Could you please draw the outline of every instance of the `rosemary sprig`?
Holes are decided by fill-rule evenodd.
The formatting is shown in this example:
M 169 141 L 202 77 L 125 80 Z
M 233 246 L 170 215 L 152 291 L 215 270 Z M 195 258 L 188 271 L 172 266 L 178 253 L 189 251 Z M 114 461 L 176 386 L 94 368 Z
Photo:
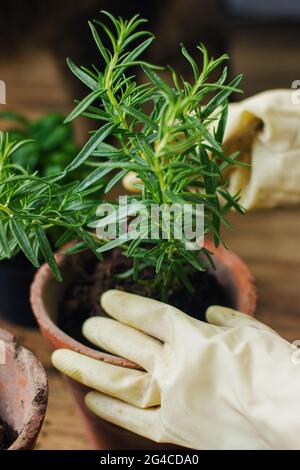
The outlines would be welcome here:
M 11 258 L 21 249 L 35 267 L 39 266 L 42 258 L 46 260 L 56 278 L 62 280 L 53 255 L 53 251 L 47 236 L 47 232 L 54 227 L 59 227 L 62 232 L 61 241 L 78 237 L 82 237 L 87 245 L 91 245 L 95 251 L 98 246 L 94 240 L 93 235 L 83 229 L 94 214 L 94 209 L 98 203 L 91 198 L 92 191 L 78 193 L 77 188 L 80 182 L 62 183 L 63 173 L 50 177 L 39 177 L 37 173 L 30 173 L 18 164 L 12 163 L 14 153 L 30 141 L 11 142 L 7 133 L 0 132 L 0 259 Z M 96 184 L 92 190 L 97 190 Z M 80 233 L 85 232 L 83 237 Z
M 77 248 L 88 246 L 97 254 L 119 246 L 125 255 L 133 259 L 133 268 L 122 276 L 132 276 L 136 280 L 140 279 L 144 269 L 153 269 L 153 278 L 149 280 L 153 289 L 160 288 L 161 298 L 166 301 L 171 286 L 182 282 L 189 291 L 193 289 L 189 278 L 192 271 L 206 269 L 208 263 L 196 252 L 186 250 L 185 241 L 176 239 L 171 229 L 168 237 L 158 239 L 140 238 L 133 240 L 99 240 L 88 230 L 96 225 L 94 214 L 99 204 L 90 197 L 97 189 L 102 177 L 106 177 L 105 190 L 106 194 L 129 171 L 135 172 L 141 181 L 141 194 L 128 199 L 138 200 L 148 207 L 154 202 L 158 204 L 203 204 L 205 208 L 204 233 L 213 235 L 216 245 L 222 242 L 221 225 L 230 226 L 225 215 L 232 208 L 244 212 L 238 203 L 239 195 L 233 196 L 228 192 L 223 173 L 226 166 L 237 164 L 237 154 L 226 156 L 222 145 L 228 110 L 228 98 L 232 92 L 239 92 L 240 75 L 227 84 L 227 67 L 223 68 L 217 81 L 212 84 L 209 80 L 211 73 L 228 59 L 227 55 L 210 60 L 204 45 L 198 46 L 199 58 L 194 58 L 182 44 L 181 52 L 190 64 L 194 78 L 191 84 L 170 68 L 168 82 L 159 75 L 159 68 L 142 60 L 141 56 L 154 40 L 154 35 L 139 28 L 145 21 L 137 15 L 129 20 L 114 17 L 109 13 L 103 12 L 110 25 L 97 21 L 90 23 L 91 32 L 105 65 L 103 69 L 78 67 L 68 58 L 69 69 L 90 89 L 88 95 L 78 103 L 68 118 L 67 123 L 81 115 L 95 119 L 100 125 L 80 152 L 62 173 L 51 179 L 21 173 L 15 166 L 7 165 L 7 153 L 11 154 L 13 148 L 2 136 L 0 163 L 7 167 L 0 177 L 0 235 L 2 239 L 2 257 L 12 254 L 17 247 L 23 250 L 29 259 L 36 265 L 40 251 L 58 278 L 58 273 L 44 235 L 50 225 L 64 226 L 65 232 L 62 242 L 74 235 L 82 241 Z M 69 185 L 62 184 L 63 178 L 84 164 L 93 167 L 93 171 L 80 182 Z M 139 84 L 133 71 L 139 69 L 147 79 Z M 210 255 L 204 247 L 202 252 L 210 262 Z M 220 197 L 227 202 L 221 206 Z

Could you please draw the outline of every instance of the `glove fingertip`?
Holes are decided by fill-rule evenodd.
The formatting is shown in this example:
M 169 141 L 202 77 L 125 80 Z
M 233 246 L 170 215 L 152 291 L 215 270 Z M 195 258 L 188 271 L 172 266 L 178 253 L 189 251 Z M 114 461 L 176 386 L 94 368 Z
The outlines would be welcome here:
M 239 312 L 227 307 L 220 306 L 214 305 L 216 306 L 211 306 L 207 309 L 206 314 L 207 321 L 212 324 L 214 324 L 220 326 L 228 326 L 229 324 L 233 324 L 237 318 L 241 315 L 240 312 Z
M 108 396 L 97 391 L 91 391 L 85 395 L 84 400 L 85 404 L 89 410 L 98 415 L 99 416 L 107 414 L 107 410 L 108 410 L 108 414 L 111 410 L 111 404 L 116 400 L 113 398 Z
M 121 291 L 112 289 L 108 290 L 101 295 L 100 302 L 103 309 L 108 313 L 110 313 L 113 309 L 113 307 L 116 301 L 119 301 L 119 298 L 125 294 Z
M 90 408 L 93 403 L 95 398 L 95 393 L 97 393 L 92 391 L 88 393 L 87 393 L 84 398 L 85 405 L 89 408 Z
M 98 326 L 98 319 L 102 317 L 91 317 L 86 320 L 85 321 L 82 326 L 82 332 L 84 336 L 88 339 L 90 339 L 90 337 L 94 337 L 96 327 Z
M 207 321 L 212 324 L 219 323 L 219 317 L 220 319 L 219 311 L 220 307 L 215 305 L 213 305 L 207 308 L 205 315 Z
M 76 364 L 76 353 L 68 349 L 58 349 L 52 353 L 51 360 L 53 366 L 61 372 L 67 375 L 72 376 L 76 375 L 75 372 L 76 367 L 74 367 L 74 364 Z
M 64 359 L 68 353 L 70 351 L 67 349 L 58 349 L 54 351 L 51 356 L 51 362 L 53 366 L 57 368 L 57 366 L 61 364 L 61 363 Z

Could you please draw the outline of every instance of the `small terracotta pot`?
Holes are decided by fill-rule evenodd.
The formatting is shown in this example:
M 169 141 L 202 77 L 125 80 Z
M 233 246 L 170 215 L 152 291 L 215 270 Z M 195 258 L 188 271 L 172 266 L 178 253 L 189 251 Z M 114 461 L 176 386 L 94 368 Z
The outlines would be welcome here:
M 48 266 L 44 265 L 38 270 L 31 288 L 31 298 L 32 308 L 42 332 L 54 349 L 61 348 L 70 349 L 109 363 L 125 367 L 138 368 L 136 364 L 124 359 L 92 349 L 78 342 L 59 329 L 56 324 L 60 300 L 62 299 L 64 291 L 72 281 L 74 274 L 72 269 L 73 263 L 87 264 L 93 255 L 89 251 L 71 256 L 65 256 L 61 253 L 56 253 L 56 258 L 64 279 L 63 283 L 57 282 L 52 275 Z M 213 253 L 216 270 L 213 271 L 218 280 L 225 288 L 231 300 L 232 307 L 249 315 L 253 315 L 256 305 L 256 290 L 253 277 L 245 263 L 237 256 L 221 247 L 217 249 L 209 242 L 204 245 Z M 95 449 L 134 449 L 166 448 L 166 445 L 159 445 L 101 420 L 87 410 L 84 404 L 84 397 L 88 389 L 70 379 L 66 379 L 70 385 L 84 420 L 88 436 Z
M 3 359 L 3 348 L 5 351 L 4 355 L 5 359 L 4 364 L 0 364 L 0 416 L 1 420 L 9 425 L 18 435 L 17 439 L 11 445 L 8 450 L 33 450 L 42 425 L 46 411 L 48 395 L 48 387 L 46 374 L 41 364 L 33 354 L 28 350 L 18 345 L 13 336 L 5 330 L 0 329 L 1 353 L 1 359 Z

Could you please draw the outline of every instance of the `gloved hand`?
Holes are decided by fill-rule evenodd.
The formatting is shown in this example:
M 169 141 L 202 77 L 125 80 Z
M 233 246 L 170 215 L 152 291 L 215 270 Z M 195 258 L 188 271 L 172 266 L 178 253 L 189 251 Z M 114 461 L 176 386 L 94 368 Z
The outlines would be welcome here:
M 238 103 L 229 104 L 228 119 L 224 140 L 225 151 L 228 156 L 237 151 L 241 152 L 238 159 L 250 164 L 249 168 L 238 166 L 229 167 L 224 175 L 229 181 L 229 191 L 234 195 L 241 189 L 241 205 L 248 210 L 258 208 L 269 208 L 277 206 L 291 205 L 300 202 L 300 105 L 293 102 L 292 97 L 296 90 L 271 90 L 256 95 Z M 122 180 L 125 187 L 128 191 L 139 192 L 139 188 L 135 185 L 142 182 L 131 172 Z
M 86 406 L 101 418 L 158 442 L 172 443 L 195 449 L 300 449 L 300 412 L 298 404 L 300 395 L 300 368 L 292 362 L 293 347 L 268 327 L 244 314 L 222 307 L 210 307 L 207 312 L 208 323 L 201 322 L 190 317 L 173 307 L 153 300 L 119 291 L 108 291 L 101 298 L 102 307 L 114 318 L 95 317 L 86 321 L 83 328 L 84 335 L 97 346 L 140 364 L 146 371 L 128 369 L 105 363 L 68 350 L 57 350 L 52 357 L 53 364 L 62 372 L 95 390 L 86 395 Z
M 292 101 L 294 90 L 272 90 L 258 94 L 241 102 L 229 105 L 228 120 L 224 140 L 225 147 L 228 154 L 240 150 L 240 155 L 239 159 L 250 163 L 250 168 L 236 166 L 232 167 L 230 173 L 226 175 L 229 179 L 229 191 L 235 195 L 241 189 L 241 197 L 240 202 L 246 209 L 267 208 L 278 206 L 300 203 L 300 106 Z

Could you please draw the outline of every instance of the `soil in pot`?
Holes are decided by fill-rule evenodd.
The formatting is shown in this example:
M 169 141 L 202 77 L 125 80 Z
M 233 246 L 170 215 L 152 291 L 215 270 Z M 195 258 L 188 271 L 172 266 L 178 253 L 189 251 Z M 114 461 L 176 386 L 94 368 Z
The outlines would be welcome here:
M 9 448 L 17 438 L 18 436 L 17 432 L 12 429 L 9 425 L 0 419 L 0 450 L 5 450 Z
M 65 291 L 59 309 L 58 326 L 67 334 L 82 343 L 90 346 L 89 342 L 83 337 L 81 330 L 83 322 L 91 316 L 106 315 L 100 304 L 100 295 L 110 289 L 118 289 L 159 300 L 159 293 L 151 290 L 150 286 L 133 281 L 132 278 L 118 279 L 117 275 L 129 269 L 132 261 L 124 256 L 116 249 L 108 254 L 102 263 L 94 259 L 90 261 L 89 265 L 82 266 L 74 263 L 73 269 L 76 273 L 73 281 Z M 195 289 L 195 293 L 189 293 L 185 287 L 179 287 L 169 292 L 169 303 L 195 318 L 205 321 L 205 312 L 208 306 L 216 304 L 231 307 L 232 301 L 224 288 L 211 271 L 202 272 L 196 271 L 190 279 Z M 152 272 L 143 273 L 144 279 L 153 278 Z

